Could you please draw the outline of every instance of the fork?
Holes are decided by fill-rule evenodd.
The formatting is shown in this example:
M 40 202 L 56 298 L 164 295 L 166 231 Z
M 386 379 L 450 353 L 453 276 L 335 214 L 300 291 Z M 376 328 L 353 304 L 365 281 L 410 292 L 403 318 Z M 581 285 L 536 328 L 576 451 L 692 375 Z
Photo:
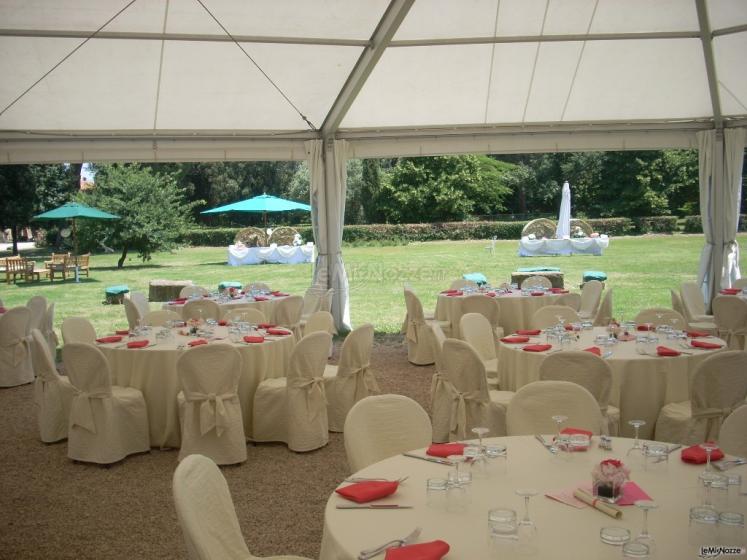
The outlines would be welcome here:
M 379 481 L 387 482 L 391 480 L 387 478 L 377 478 L 355 477 L 349 477 L 344 480 L 344 482 L 356 483 L 356 482 Z M 396 480 L 396 482 L 401 483 L 407 480 L 410 476 L 405 476 Z
M 401 547 L 414 541 L 418 538 L 422 530 L 420 527 L 416 527 L 409 535 L 401 539 L 396 539 L 374 548 L 363 550 L 358 554 L 358 560 L 369 560 L 385 551 L 387 548 L 394 547 Z

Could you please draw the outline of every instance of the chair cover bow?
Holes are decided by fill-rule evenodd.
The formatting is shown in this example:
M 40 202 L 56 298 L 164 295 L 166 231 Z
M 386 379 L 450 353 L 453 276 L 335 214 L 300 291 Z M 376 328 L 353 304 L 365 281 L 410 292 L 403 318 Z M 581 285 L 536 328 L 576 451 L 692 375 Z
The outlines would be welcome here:
M 482 393 L 478 390 L 466 392 L 461 392 L 449 381 L 443 380 L 444 385 L 452 395 L 452 403 L 450 419 L 450 433 L 455 434 L 458 439 L 463 439 L 466 437 L 467 422 L 467 401 L 472 401 L 479 404 L 483 403 Z
M 374 375 L 370 370 L 370 364 L 366 363 L 355 369 L 349 374 L 356 379 L 355 392 L 355 402 L 356 402 L 368 396 L 372 393 L 377 393 L 381 391 Z
M 415 343 L 419 342 L 417 333 L 418 327 L 425 324 L 422 320 L 418 319 L 414 319 L 410 318 L 407 324 L 406 335 L 407 339 Z
M 185 395 L 187 402 L 200 402 L 200 431 L 201 435 L 205 435 L 214 428 L 219 438 L 223 432 L 227 428 L 229 420 L 224 401 L 237 398 L 237 393 L 228 393 L 218 394 L 212 393 L 206 394 L 198 392 L 191 392 Z
M 89 391 L 77 391 L 75 396 L 72 400 L 70 414 L 70 426 L 79 426 L 95 434 L 96 430 L 93 414 L 91 399 L 103 399 L 111 397 L 111 392 L 109 388 L 99 388 Z
M 322 377 L 293 377 L 288 380 L 288 386 L 292 388 L 306 391 L 306 397 L 307 411 L 309 415 L 309 422 L 313 422 L 319 414 L 321 410 L 326 408 L 327 402 L 324 386 L 324 382 Z
M 25 358 L 27 354 L 29 341 L 28 337 L 22 337 L 12 341 L 5 346 L 12 349 L 13 365 L 14 367 L 19 365 Z

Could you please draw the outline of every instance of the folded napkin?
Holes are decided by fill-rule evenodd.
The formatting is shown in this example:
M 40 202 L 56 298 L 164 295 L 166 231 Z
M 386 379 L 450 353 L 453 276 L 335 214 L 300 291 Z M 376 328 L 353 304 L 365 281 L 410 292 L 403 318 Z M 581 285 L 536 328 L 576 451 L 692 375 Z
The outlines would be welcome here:
M 543 291 L 531 291 L 530 294 L 532 296 L 541 296 L 545 295 L 545 292 Z
M 564 327 L 565 330 L 568 331 L 573 331 L 574 329 L 573 325 L 571 324 L 565 324 Z
M 187 298 L 178 298 L 174 300 L 167 302 L 170 304 L 183 304 L 187 302 Z
M 525 343 L 529 341 L 529 336 L 510 336 L 508 337 L 504 337 L 500 339 L 501 342 L 514 344 L 519 343 Z
M 394 547 L 387 549 L 384 560 L 439 560 L 449 553 L 450 547 L 445 541 L 440 540 L 436 540 L 425 543 L 421 543 L 400 547 Z
M 690 447 L 682 449 L 681 456 L 682 461 L 694 464 L 705 464 L 707 461 L 707 452 L 699 445 L 694 445 Z M 723 451 L 716 447 L 711 453 L 711 461 L 718 461 L 724 457 Z
M 427 449 L 426 454 L 432 456 L 445 458 L 451 455 L 462 455 L 466 445 L 459 443 L 446 443 L 442 444 L 433 444 Z
M 1 306 L 0 307 L 0 313 L 4 313 L 8 310 L 5 307 Z
M 243 340 L 248 343 L 263 343 L 264 341 L 264 337 L 262 336 L 250 336 L 248 335 L 243 337 Z
M 552 348 L 552 344 L 531 344 L 533 345 L 528 345 L 522 348 L 524 351 L 533 352 L 543 352 Z
M 187 344 L 191 347 L 207 344 L 208 344 L 208 341 L 204 339 L 198 339 L 191 341 Z
M 276 297 L 286 297 L 290 295 L 290 294 L 279 291 L 275 291 L 271 292 L 271 294 Z
M 552 287 L 554 288 L 550 288 L 550 292 L 554 294 L 565 294 L 569 293 L 569 290 L 565 290 L 567 289 Z
M 383 498 L 395 493 L 399 485 L 399 481 L 362 481 L 364 482 L 355 483 L 336 490 L 336 493 L 349 500 L 359 503 L 364 503 L 369 502 Z
M 253 297 L 255 301 L 267 301 L 269 298 L 265 296 L 257 295 Z
M 724 346 L 721 344 L 698 340 L 692 340 L 690 346 L 705 349 L 718 349 Z
M 651 331 L 655 329 L 655 328 L 653 325 L 649 327 L 650 326 L 644 325 L 637 325 L 636 328 L 637 331 Z
M 221 326 L 228 326 L 229 324 L 228 320 L 222 319 L 218 321 L 218 325 Z
M 268 330 L 267 328 L 267 333 L 271 335 L 281 336 L 285 336 L 293 334 L 292 333 L 292 332 L 288 330 L 280 328 L 269 328 Z
M 580 434 L 588 436 L 590 438 L 593 436 L 593 432 L 583 429 L 575 428 L 571 427 L 567 427 L 563 429 L 559 433 L 569 435 L 576 435 Z
M 138 341 L 131 341 L 127 343 L 127 348 L 134 349 L 139 348 L 143 348 L 147 346 L 148 346 L 149 342 L 148 340 L 140 340 Z
M 742 290 L 738 288 L 725 288 L 720 290 L 720 294 L 725 295 L 735 295 L 739 294 Z
M 494 292 L 487 292 L 483 295 L 486 295 L 488 297 L 496 297 L 496 293 Z
M 449 289 L 439 292 L 442 294 L 450 294 L 458 292 L 460 290 L 454 289 Z
M 585 348 L 583 351 L 589 352 L 601 357 L 601 350 L 600 348 L 596 346 L 591 346 L 593 347 Z
M 110 343 L 120 342 L 122 340 L 122 336 L 116 335 L 112 336 L 109 336 L 98 338 L 97 337 L 96 342 L 105 344 Z
M 516 331 L 516 335 L 535 336 L 541 334 L 541 330 L 539 329 L 520 329 Z
M 276 327 L 276 324 L 262 323 L 261 323 L 257 325 L 257 327 L 263 329 L 267 329 Z
M 463 295 L 463 292 L 458 290 L 456 290 L 458 291 L 450 292 L 446 294 L 448 297 L 461 296 Z
M 115 334 L 118 335 L 127 335 L 129 334 L 129 330 L 127 329 L 124 329 L 120 330 L 115 330 Z
M 686 332 L 687 336 L 693 338 L 703 337 L 707 337 L 710 336 L 710 333 L 702 331 L 692 330 Z
M 657 346 L 656 350 L 658 356 L 665 357 L 674 357 L 679 356 L 682 354 L 678 351 L 664 346 Z

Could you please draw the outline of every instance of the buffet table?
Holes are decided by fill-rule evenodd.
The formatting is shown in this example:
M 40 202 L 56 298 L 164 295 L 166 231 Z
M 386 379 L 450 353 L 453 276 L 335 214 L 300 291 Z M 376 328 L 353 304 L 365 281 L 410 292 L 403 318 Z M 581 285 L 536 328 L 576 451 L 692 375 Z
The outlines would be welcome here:
M 180 431 L 178 415 L 177 395 L 180 389 L 176 369 L 176 363 L 179 356 L 188 349 L 188 343 L 196 338 L 180 334 L 181 328 L 171 329 L 171 337 L 157 340 L 155 333 L 160 329 L 151 328 L 146 336 L 151 346 L 138 349 L 127 349 L 126 342 L 133 339 L 126 337 L 120 342 L 107 344 L 97 344 L 108 360 L 112 375 L 112 384 L 136 388 L 142 391 L 147 406 L 151 446 L 179 448 L 180 444 Z M 234 345 L 242 356 L 242 368 L 238 391 L 246 439 L 251 439 L 253 434 L 252 410 L 256 388 L 263 379 L 286 376 L 295 342 L 294 336 L 266 337 L 264 343 L 250 344 L 242 342 L 233 343 L 228 340 L 228 327 L 215 326 L 213 335 L 209 340 L 209 344 Z
M 661 345 L 691 353 L 674 357 L 660 357 L 656 355 L 643 355 L 636 352 L 636 341 L 617 342 L 612 348 L 613 355 L 606 359 L 612 371 L 612 385 L 609 403 L 620 408 L 621 418 L 620 427 L 621 435 L 632 436 L 634 431 L 626 422 L 635 419 L 646 420 L 646 425 L 640 428 L 641 437 L 652 437 L 660 408 L 668 403 L 688 400 L 691 380 L 697 366 L 707 357 L 721 350 L 707 350 L 695 348 L 682 349 L 674 340 L 662 340 Z M 525 344 L 509 344 L 498 341 L 498 382 L 503 390 L 515 391 L 525 385 L 539 380 L 539 367 L 549 352 L 558 351 L 555 347 L 545 352 L 529 352 L 521 350 Z M 594 346 L 594 336 L 606 334 L 606 327 L 596 327 L 592 330 L 580 331 L 580 340 L 567 349 L 581 350 Z M 544 335 L 530 338 L 529 343 L 544 342 Z M 724 344 L 720 339 L 709 337 L 706 341 Z
M 579 254 L 592 255 L 601 255 L 604 249 L 609 246 L 609 239 L 605 234 L 597 238 L 592 238 L 588 237 L 584 238 L 548 239 L 531 239 L 528 237 L 523 237 L 519 243 L 519 256 L 540 256 L 563 255 Z
M 629 529 L 633 541 L 643 527 L 643 513 L 634 505 L 620 507 L 623 512 L 621 519 L 614 519 L 590 507 L 574 507 L 547 497 L 545 493 L 574 488 L 590 480 L 590 473 L 594 465 L 607 458 L 621 458 L 624 462 L 633 440 L 620 438 L 612 438 L 613 452 L 598 448 L 598 437 L 593 437 L 590 451 L 573 454 L 573 458 L 561 458 L 552 454 L 530 435 L 485 439 L 488 444 L 507 446 L 507 458 L 503 467 L 497 466 L 486 477 L 476 478 L 466 488 L 466 504 L 462 511 L 450 511 L 441 503 L 428 503 L 426 495 L 426 479 L 445 478 L 452 467 L 398 455 L 384 460 L 355 473 L 359 477 L 379 477 L 391 480 L 407 477 L 394 494 L 371 503 L 409 505 L 412 509 L 354 510 L 336 508 L 353 503 L 333 492 L 327 502 L 320 558 L 324 560 L 355 560 L 360 551 L 407 535 L 416 527 L 422 528 L 417 544 L 441 539 L 449 544 L 448 560 L 481 560 L 495 558 L 530 558 L 564 560 L 609 560 L 621 558 L 621 547 L 605 544 L 600 539 L 600 529 L 612 526 Z M 671 454 L 667 465 L 653 472 L 631 465 L 631 479 L 659 506 L 648 514 L 648 528 L 656 543 L 656 554 L 651 558 L 666 559 L 698 558 L 696 547 L 688 542 L 688 508 L 701 504 L 698 494 L 698 477 L 704 466 L 683 463 L 677 451 Z M 539 493 L 529 501 L 529 516 L 538 529 L 530 541 L 507 542 L 492 548 L 488 534 L 488 510 L 495 508 L 514 509 L 520 519 L 524 514 L 524 500 L 514 492 L 522 488 L 533 488 Z M 747 496 L 735 498 L 734 510 L 744 509 Z M 747 476 L 747 466 L 741 466 L 728 472 Z M 413 452 L 424 457 L 425 449 Z M 721 542 L 715 537 L 712 544 Z
M 273 244 L 268 247 L 248 247 L 241 245 L 230 245 L 228 248 L 228 264 L 232 266 L 249 265 L 253 265 L 265 263 L 276 264 L 288 264 L 311 263 L 313 259 L 314 245 L 312 241 L 306 244 L 297 246 L 285 245 L 280 246 Z

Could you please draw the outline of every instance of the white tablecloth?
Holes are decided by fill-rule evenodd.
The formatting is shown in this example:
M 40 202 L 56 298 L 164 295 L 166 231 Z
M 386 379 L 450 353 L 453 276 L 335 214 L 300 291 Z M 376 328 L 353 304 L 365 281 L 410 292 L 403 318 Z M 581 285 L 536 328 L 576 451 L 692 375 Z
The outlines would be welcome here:
M 613 355 L 607 360 L 611 368 L 613 381 L 609 403 L 621 409 L 621 435 L 632 436 L 634 431 L 626 422 L 635 419 L 645 420 L 647 424 L 640 429 L 641 437 L 652 437 L 657 417 L 662 406 L 669 403 L 688 400 L 691 380 L 697 366 L 703 359 L 718 350 L 690 349 L 691 355 L 682 354 L 678 357 L 664 357 L 641 355 L 636 352 L 634 340 L 616 344 L 613 349 Z M 526 384 L 539 380 L 539 367 L 548 354 L 522 351 L 523 344 L 507 344 L 498 342 L 498 376 L 501 389 L 515 391 Z M 607 333 L 604 327 L 595 327 L 593 331 L 582 331 L 580 339 L 575 348 L 581 350 L 592 346 L 595 334 Z M 675 341 L 663 340 L 662 345 L 676 349 L 680 349 Z M 533 337 L 532 341 L 544 342 L 544 337 Z M 708 341 L 724 343 L 720 339 L 708 338 Z
M 281 246 L 273 245 L 269 247 L 251 247 L 230 245 L 228 248 L 228 264 L 232 266 L 249 265 L 266 263 L 285 264 L 289 264 L 308 263 L 312 262 L 314 247 L 313 242 L 308 244 L 299 246 L 293 246 L 285 245 Z
M 494 299 L 500 307 L 500 319 L 499 324 L 507 334 L 517 330 L 530 328 L 533 314 L 540 308 L 555 303 L 560 296 L 559 294 L 546 294 L 542 296 L 524 296 L 521 291 L 515 291 L 510 294 L 498 295 Z M 451 337 L 460 338 L 459 322 L 463 314 L 461 303 L 465 296 L 448 296 L 444 294 L 439 294 L 436 306 L 435 315 L 438 320 L 451 322 Z
M 274 322 L 274 309 L 278 301 L 288 296 L 278 297 L 268 295 L 266 300 L 258 301 L 254 300 L 251 296 L 242 297 L 226 301 L 210 298 L 218 303 L 221 313 L 221 319 L 233 307 L 239 306 L 242 307 L 249 307 L 257 309 L 261 311 L 269 322 Z M 182 316 L 185 304 L 167 303 L 162 304 L 162 309 L 167 309 L 175 312 Z
M 604 249 L 609 246 L 609 237 L 589 238 L 557 239 L 530 239 L 524 236 L 519 243 L 519 256 L 571 255 L 572 254 L 578 254 L 601 255 Z
M 147 405 L 150 430 L 150 442 L 152 447 L 180 447 L 180 433 L 176 395 L 180 390 L 176 369 L 176 361 L 186 348 L 177 348 L 195 338 L 178 334 L 179 329 L 174 329 L 174 339 L 167 341 L 158 341 L 156 346 L 139 349 L 118 348 L 122 343 L 98 345 L 107 358 L 111 369 L 114 384 L 136 388 L 142 391 Z M 295 341 L 293 336 L 269 338 L 262 344 L 236 344 L 242 358 L 242 370 L 239 385 L 239 395 L 246 438 L 251 439 L 253 432 L 252 412 L 254 396 L 258 384 L 264 379 L 286 375 Z M 214 337 L 224 339 L 209 343 L 229 345 L 227 327 L 215 327 Z M 150 330 L 149 339 L 155 343 L 154 331 Z
M 409 534 L 416 527 L 423 528 L 417 543 L 441 539 L 451 545 L 447 560 L 485 560 L 493 558 L 531 558 L 561 560 L 616 560 L 622 557 L 620 547 L 603 544 L 599 538 L 601 528 L 611 526 L 625 527 L 636 537 L 642 528 L 643 514 L 634 506 L 622 506 L 623 516 L 619 521 L 589 507 L 579 509 L 545 497 L 545 493 L 589 481 L 593 465 L 606 458 L 623 458 L 633 440 L 613 438 L 613 453 L 598 449 L 595 436 L 591 451 L 576 454 L 568 461 L 557 459 L 530 436 L 490 439 L 508 447 L 508 459 L 505 473 L 473 481 L 468 491 L 470 501 L 465 512 L 454 513 L 427 507 L 425 487 L 427 478 L 445 478 L 451 467 L 409 458 L 398 455 L 361 470 L 356 476 L 394 479 L 409 476 L 395 494 L 374 503 L 413 505 L 413 509 L 389 510 L 338 510 L 335 506 L 352 503 L 333 493 L 327 503 L 320 560 L 354 560 L 360 551 Z M 660 506 L 649 513 L 649 530 L 658 547 L 657 559 L 697 559 L 695 548 L 688 544 L 688 509 L 700 503 L 697 497 L 697 480 L 703 466 L 683 463 L 674 451 L 665 470 L 655 473 L 633 468 L 631 478 Z M 540 494 L 530 499 L 529 512 L 537 527 L 534 555 L 525 549 L 490 555 L 487 520 L 489 509 L 503 507 L 515 510 L 519 518 L 523 517 L 523 499 L 515 494 L 517 488 L 535 488 Z M 747 465 L 730 471 L 747 477 Z M 742 497 L 740 506 L 743 510 L 747 497 Z

